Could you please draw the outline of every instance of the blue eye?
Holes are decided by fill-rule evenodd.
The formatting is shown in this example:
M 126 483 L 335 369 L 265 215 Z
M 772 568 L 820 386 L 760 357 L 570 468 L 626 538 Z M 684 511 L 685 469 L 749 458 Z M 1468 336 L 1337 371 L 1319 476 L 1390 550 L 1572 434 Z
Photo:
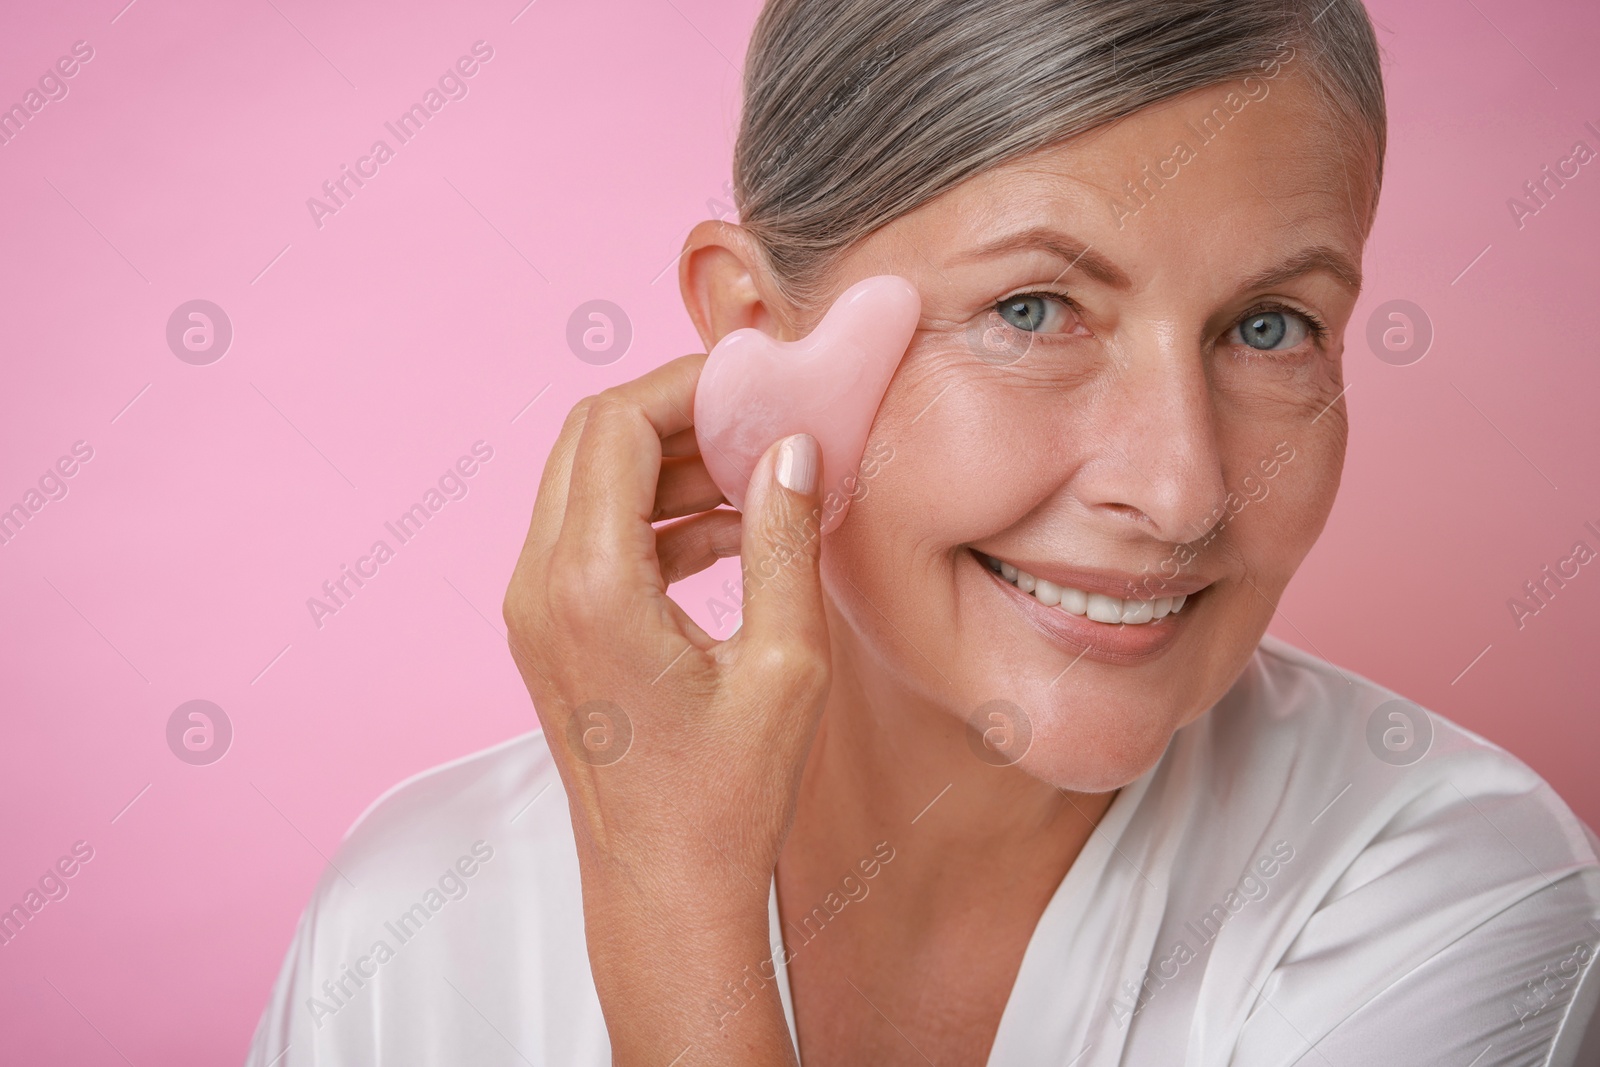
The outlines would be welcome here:
M 1242 319 L 1236 327 L 1241 343 L 1265 351 L 1276 351 L 1295 348 L 1305 341 L 1313 328 L 1304 316 L 1296 312 L 1288 312 L 1281 310 L 1263 310 L 1251 314 Z
M 1039 295 L 1023 294 L 997 302 L 995 306 L 996 311 L 1004 321 L 1018 329 L 1030 332 L 1037 332 L 1045 320 L 1047 309 L 1044 299 Z

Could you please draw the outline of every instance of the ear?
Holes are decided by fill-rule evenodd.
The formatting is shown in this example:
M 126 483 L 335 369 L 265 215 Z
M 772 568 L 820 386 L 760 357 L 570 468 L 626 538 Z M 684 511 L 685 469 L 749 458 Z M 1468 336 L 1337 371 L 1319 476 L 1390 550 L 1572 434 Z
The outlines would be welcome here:
M 739 225 L 718 220 L 704 220 L 691 230 L 679 259 L 679 281 L 684 304 L 707 352 L 725 335 L 739 328 L 754 327 L 781 341 L 795 339 L 792 314 L 786 303 L 777 295 L 760 248 L 753 235 Z

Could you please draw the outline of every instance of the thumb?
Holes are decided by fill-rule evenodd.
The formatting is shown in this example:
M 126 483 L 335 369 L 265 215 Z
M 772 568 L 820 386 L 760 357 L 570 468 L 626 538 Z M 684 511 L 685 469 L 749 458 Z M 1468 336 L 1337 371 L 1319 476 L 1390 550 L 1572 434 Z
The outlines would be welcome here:
M 815 437 L 801 432 L 772 444 L 757 464 L 747 495 L 741 529 L 743 604 L 739 643 L 771 648 L 798 645 L 826 654 L 828 642 L 819 571 L 822 511 L 820 495 L 822 455 Z

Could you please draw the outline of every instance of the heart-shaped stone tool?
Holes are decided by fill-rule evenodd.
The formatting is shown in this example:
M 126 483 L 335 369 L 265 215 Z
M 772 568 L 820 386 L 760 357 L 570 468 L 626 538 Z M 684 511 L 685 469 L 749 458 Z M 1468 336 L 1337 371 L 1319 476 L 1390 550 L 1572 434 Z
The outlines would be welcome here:
M 762 454 L 778 439 L 798 432 L 809 432 L 821 445 L 822 534 L 841 524 L 850 500 L 861 492 L 856 481 L 871 424 L 888 385 L 915 332 L 920 314 L 920 296 L 910 281 L 895 275 L 879 275 L 860 281 L 841 293 L 812 331 L 800 340 L 780 342 L 752 327 L 731 331 L 713 347 L 702 369 L 694 400 L 694 424 L 701 455 L 714 482 L 733 506 L 742 511 L 750 479 Z

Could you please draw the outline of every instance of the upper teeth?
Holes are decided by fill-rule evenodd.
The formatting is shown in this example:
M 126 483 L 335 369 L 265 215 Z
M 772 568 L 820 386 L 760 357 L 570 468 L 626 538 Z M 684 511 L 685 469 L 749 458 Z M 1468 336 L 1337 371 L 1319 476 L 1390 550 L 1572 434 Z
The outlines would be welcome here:
M 1179 612 L 1187 600 L 1187 595 L 1149 599 L 1120 598 L 1058 585 L 1020 570 L 1011 564 L 985 555 L 986 566 L 1042 603 L 1097 622 L 1111 624 L 1145 624 Z

